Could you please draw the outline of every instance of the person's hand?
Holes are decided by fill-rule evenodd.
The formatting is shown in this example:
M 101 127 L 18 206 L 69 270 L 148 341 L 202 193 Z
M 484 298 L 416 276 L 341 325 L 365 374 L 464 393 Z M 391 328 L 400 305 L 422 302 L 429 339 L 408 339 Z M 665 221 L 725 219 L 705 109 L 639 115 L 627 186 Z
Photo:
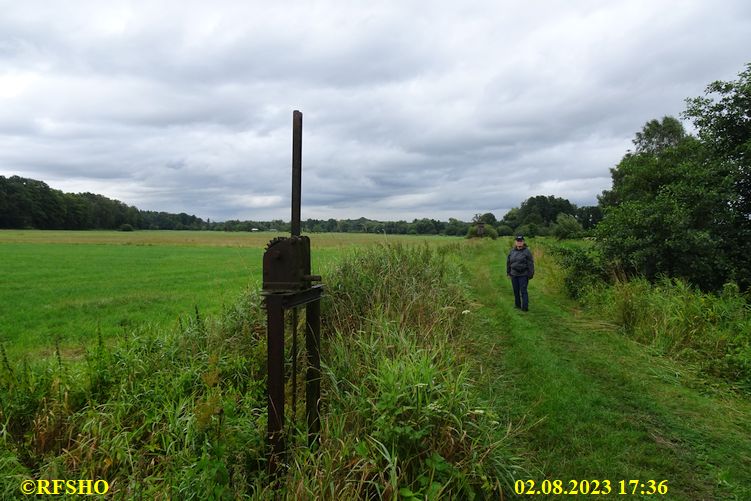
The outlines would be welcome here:
M 528 279 L 530 280 L 533 279 L 534 275 L 529 275 Z

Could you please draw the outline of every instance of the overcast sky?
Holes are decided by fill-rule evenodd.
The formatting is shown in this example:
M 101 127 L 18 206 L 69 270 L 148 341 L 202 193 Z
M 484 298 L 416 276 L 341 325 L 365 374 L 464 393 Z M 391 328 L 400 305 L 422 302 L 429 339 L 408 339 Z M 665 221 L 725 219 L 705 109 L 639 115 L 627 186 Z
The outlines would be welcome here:
M 701 95 L 710 81 L 734 79 L 751 59 L 751 1 L 734 1 L 502 1 L 284 2 L 34 1 L 0 0 L 0 175 L 31 177 L 68 192 L 96 192 L 146 210 L 185 212 L 213 220 L 289 218 L 292 110 L 304 113 L 302 218 L 469 219 L 476 213 L 492 212 L 499 217 L 531 195 L 556 195 L 580 205 L 595 204 L 597 194 L 610 186 L 610 170 L 632 146 L 631 139 L 647 120 L 681 113 L 685 98 Z

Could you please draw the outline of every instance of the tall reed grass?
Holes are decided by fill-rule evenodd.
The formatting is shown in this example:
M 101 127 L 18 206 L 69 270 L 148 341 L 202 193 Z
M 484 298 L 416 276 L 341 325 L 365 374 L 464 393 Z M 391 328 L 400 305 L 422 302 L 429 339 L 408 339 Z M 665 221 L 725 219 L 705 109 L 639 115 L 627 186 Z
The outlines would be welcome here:
M 340 260 L 327 278 L 331 286 L 325 316 L 330 337 L 326 344 L 327 427 L 323 443 L 334 441 L 338 446 L 323 449 L 317 457 L 308 459 L 338 465 L 321 470 L 339 472 L 323 481 L 309 474 L 322 468 L 308 468 L 305 461 L 297 462 L 291 483 L 299 485 L 294 492 L 316 500 L 319 496 L 335 498 L 402 499 L 468 499 L 499 498 L 502 491 L 509 492 L 519 471 L 518 462 L 508 445 L 508 426 L 482 405 L 459 355 L 460 337 L 467 334 L 464 319 L 469 307 L 467 289 L 453 255 L 462 247 L 436 248 L 393 245 L 360 249 Z
M 696 364 L 706 373 L 723 378 L 751 393 L 751 305 L 735 284 L 726 284 L 721 293 L 704 293 L 682 280 L 665 278 L 654 283 L 638 278 L 627 281 L 617 281 L 611 286 L 590 288 L 582 297 L 583 302 L 616 322 L 627 335 L 643 343 L 653 346 L 661 353 Z

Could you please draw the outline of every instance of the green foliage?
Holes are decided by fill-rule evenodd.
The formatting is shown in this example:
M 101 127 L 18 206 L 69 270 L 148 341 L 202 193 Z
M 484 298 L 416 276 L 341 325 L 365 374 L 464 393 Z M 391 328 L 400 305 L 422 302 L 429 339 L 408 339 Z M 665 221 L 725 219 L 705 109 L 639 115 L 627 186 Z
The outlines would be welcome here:
M 751 392 L 751 306 L 735 284 L 725 284 L 721 293 L 703 293 L 682 280 L 665 278 L 652 285 L 644 279 L 616 282 L 610 287 L 590 288 L 584 298 L 585 305 L 597 309 L 619 325 L 626 334 L 642 343 L 651 345 L 662 353 L 697 365 L 706 373 L 723 378 Z
M 575 234 L 579 236 L 583 228 L 592 228 L 602 217 L 601 210 L 596 207 L 584 207 L 578 208 L 568 200 L 552 196 L 534 196 L 526 200 L 517 208 L 513 208 L 506 213 L 498 226 L 499 234 L 506 235 L 522 234 L 526 236 L 542 236 L 554 233 L 559 215 L 570 215 L 576 225 L 570 224 L 568 217 L 561 230 L 561 235 Z M 573 238 L 565 235 L 563 238 Z
M 520 224 L 534 224 L 542 226 L 548 226 L 554 223 L 559 213 L 575 214 L 576 206 L 569 201 L 565 199 L 553 196 L 546 196 L 538 195 L 530 198 L 521 203 L 518 215 Z
M 489 225 L 484 225 L 482 235 L 478 235 L 478 230 L 479 226 L 474 225 L 469 227 L 466 234 L 466 238 L 475 238 L 479 237 L 486 238 L 490 238 L 494 240 L 498 238 L 498 233 L 495 228 Z
M 590 248 L 574 247 L 557 245 L 551 247 L 551 251 L 565 271 L 563 280 L 565 289 L 569 296 L 578 299 L 586 295 L 591 288 L 597 288 L 602 286 L 609 280 L 609 275 L 599 253 Z
M 603 215 L 601 207 L 597 206 L 585 206 L 576 208 L 576 220 L 580 223 L 584 230 L 589 230 L 595 227 L 602 219 Z
M 497 231 L 499 236 L 509 236 L 514 235 L 514 231 L 512 227 L 506 224 L 499 224 L 496 229 Z
M 686 136 L 686 132 L 682 124 L 675 118 L 671 116 L 666 116 L 660 121 L 654 119 L 647 122 L 639 133 L 638 131 L 633 142 L 636 147 L 636 153 L 640 153 L 657 154 L 671 147 L 677 146 Z
M 686 135 L 680 123 L 672 116 L 648 122 L 634 140 L 636 152 L 626 154 L 616 168 L 612 169 L 613 187 L 598 198 L 606 214 L 596 231 L 604 255 L 630 274 L 642 275 L 653 281 L 660 275 L 682 278 L 706 290 L 719 290 L 726 281 L 735 281 L 745 290 L 751 284 L 751 154 L 751 64 L 736 81 L 711 83 L 706 90 L 707 96 L 687 100 L 688 107 L 683 116 L 692 120 L 698 132 L 698 139 Z
M 555 237 L 560 240 L 580 237 L 583 231 L 582 225 L 577 220 L 574 216 L 560 212 L 556 219 L 556 223 L 553 227 L 552 232 Z
M 483 223 L 487 225 L 496 225 L 498 222 L 494 214 L 490 213 L 486 213 L 482 214 L 476 214 L 473 218 L 473 223 Z
M 605 216 L 595 230 L 603 256 L 628 274 L 641 275 L 653 281 L 660 275 L 683 278 L 706 289 L 717 289 L 727 280 L 736 276 L 733 245 L 728 240 L 728 222 L 732 217 L 728 201 L 734 198 L 731 180 L 724 166 L 709 159 L 704 145 L 692 137 L 685 137 L 677 145 L 667 146 L 655 153 L 627 154 L 613 171 L 613 188 L 599 199 L 605 206 Z
M 134 229 L 132 225 L 125 223 L 127 224 L 124 224 L 119 227 L 119 231 L 130 232 L 134 231 Z
M 685 117 L 692 120 L 699 133 L 699 137 L 706 146 L 712 163 L 720 166 L 716 170 L 726 176 L 731 185 L 730 196 L 722 202 L 729 208 L 718 224 L 721 228 L 718 233 L 726 247 L 733 265 L 733 277 L 744 287 L 751 286 L 751 225 L 751 119 L 751 62 L 735 81 L 715 81 L 706 88 L 706 96 L 687 100 L 687 109 L 684 113 Z

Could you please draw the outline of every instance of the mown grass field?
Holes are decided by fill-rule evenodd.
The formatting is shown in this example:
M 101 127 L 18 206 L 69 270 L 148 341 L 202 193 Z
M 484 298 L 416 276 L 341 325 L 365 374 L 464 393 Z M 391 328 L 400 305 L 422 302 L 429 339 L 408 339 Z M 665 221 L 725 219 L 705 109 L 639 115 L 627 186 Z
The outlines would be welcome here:
M 107 339 L 138 328 L 163 328 L 176 324 L 181 316 L 194 315 L 196 307 L 203 316 L 217 315 L 226 304 L 235 300 L 245 288 L 260 288 L 262 256 L 265 244 L 278 233 L 249 233 L 154 231 L 121 232 L 109 231 L 54 231 L 0 230 L 0 341 L 12 357 L 30 352 L 51 354 L 57 339 L 66 354 L 74 356 L 81 351 L 82 345 L 97 337 L 99 331 Z M 430 242 L 438 244 L 457 240 L 451 237 L 427 237 L 360 234 L 317 234 L 312 237 L 314 271 L 321 272 L 347 249 L 384 242 Z

